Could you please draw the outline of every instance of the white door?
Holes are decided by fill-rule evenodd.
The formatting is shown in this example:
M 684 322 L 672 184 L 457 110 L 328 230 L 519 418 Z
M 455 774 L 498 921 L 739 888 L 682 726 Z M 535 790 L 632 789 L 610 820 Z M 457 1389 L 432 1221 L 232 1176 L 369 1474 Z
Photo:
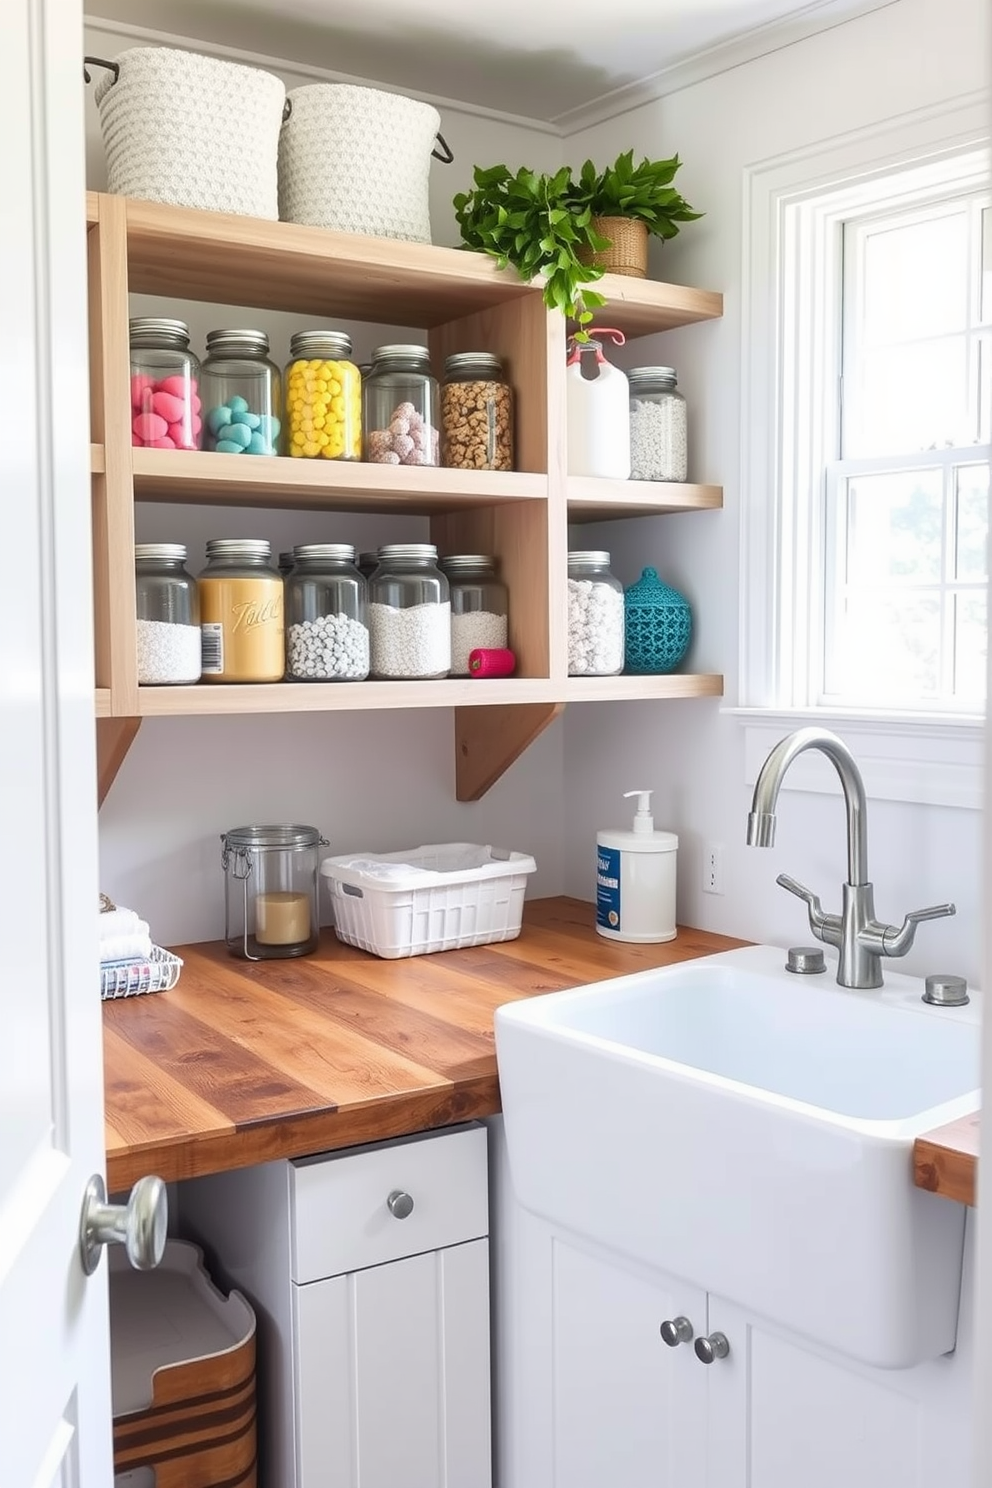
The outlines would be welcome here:
M 96 824 L 89 540 L 88 428 L 81 51 L 82 28 L 80 0 L 3 0 L 4 83 L 0 93 L 0 137 L 4 142 L 4 199 L 0 214 L 0 378 L 3 565 L 0 655 L 0 874 L 2 998 L 0 1056 L 0 1482 L 12 1488 L 107 1488 L 112 1483 L 106 1264 L 85 1279 L 77 1241 L 84 1190 L 91 1173 L 103 1171 L 101 1020 L 96 977 Z

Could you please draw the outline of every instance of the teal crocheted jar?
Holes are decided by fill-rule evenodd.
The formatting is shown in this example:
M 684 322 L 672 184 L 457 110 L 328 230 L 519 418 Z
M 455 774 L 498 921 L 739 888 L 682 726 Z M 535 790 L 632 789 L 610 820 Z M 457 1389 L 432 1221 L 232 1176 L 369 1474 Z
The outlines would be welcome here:
M 662 674 L 674 671 L 685 655 L 691 639 L 692 623 L 689 603 L 681 594 L 660 580 L 656 569 L 646 566 L 639 580 L 624 590 L 625 646 L 625 672 L 641 674 Z

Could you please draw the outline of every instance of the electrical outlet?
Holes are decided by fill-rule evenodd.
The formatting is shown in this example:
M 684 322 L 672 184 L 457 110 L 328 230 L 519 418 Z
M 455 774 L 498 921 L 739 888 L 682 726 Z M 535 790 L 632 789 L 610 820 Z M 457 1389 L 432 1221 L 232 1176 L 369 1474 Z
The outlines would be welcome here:
M 704 892 L 719 895 L 723 894 L 723 846 L 709 843 L 704 846 L 702 887 Z

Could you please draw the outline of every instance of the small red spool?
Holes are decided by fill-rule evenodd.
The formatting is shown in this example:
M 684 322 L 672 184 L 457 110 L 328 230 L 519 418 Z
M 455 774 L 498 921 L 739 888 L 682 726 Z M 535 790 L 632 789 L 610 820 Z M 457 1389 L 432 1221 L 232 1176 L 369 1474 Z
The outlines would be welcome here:
M 512 675 L 516 667 L 515 654 L 509 648 L 476 648 L 471 651 L 469 657 L 469 675 L 473 677 L 492 677 Z

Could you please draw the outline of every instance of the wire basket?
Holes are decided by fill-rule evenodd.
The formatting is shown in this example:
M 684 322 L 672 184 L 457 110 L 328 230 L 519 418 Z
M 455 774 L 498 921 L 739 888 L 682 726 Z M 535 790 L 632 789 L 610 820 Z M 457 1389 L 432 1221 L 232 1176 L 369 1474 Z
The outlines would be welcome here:
M 106 963 L 101 966 L 101 1000 L 108 1000 L 129 997 L 145 993 L 171 990 L 177 984 L 183 963 L 183 959 L 153 944 L 149 958 Z

